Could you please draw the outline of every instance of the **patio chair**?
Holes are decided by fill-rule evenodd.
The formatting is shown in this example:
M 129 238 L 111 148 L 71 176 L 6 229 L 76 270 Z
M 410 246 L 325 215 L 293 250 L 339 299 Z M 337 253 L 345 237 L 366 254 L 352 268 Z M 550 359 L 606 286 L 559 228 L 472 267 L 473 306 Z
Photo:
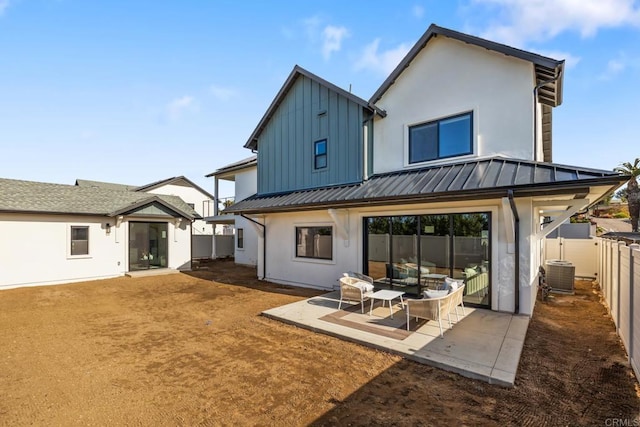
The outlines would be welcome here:
M 349 273 L 344 273 L 344 277 L 340 278 L 340 300 L 338 309 L 341 309 L 341 305 L 344 299 L 351 302 L 359 302 L 361 305 L 361 311 L 364 315 L 364 302 L 368 300 L 374 289 L 373 284 L 373 280 L 371 277 L 351 272 Z
M 461 306 L 463 315 L 464 316 L 465 314 L 463 296 L 465 284 L 460 284 L 459 287 L 450 294 L 452 299 L 451 303 L 451 307 L 454 311 L 456 316 L 456 321 L 459 322 L 460 320 L 458 311 L 458 307 Z
M 448 294 L 444 296 L 433 298 L 427 298 L 416 300 L 412 300 L 408 299 L 405 303 L 407 319 L 407 331 L 410 331 L 410 321 L 411 317 L 424 319 L 437 321 L 440 329 L 440 335 L 443 339 L 442 316 L 446 314 L 449 322 L 449 326 L 452 327 L 450 315 L 452 298 L 453 294 Z

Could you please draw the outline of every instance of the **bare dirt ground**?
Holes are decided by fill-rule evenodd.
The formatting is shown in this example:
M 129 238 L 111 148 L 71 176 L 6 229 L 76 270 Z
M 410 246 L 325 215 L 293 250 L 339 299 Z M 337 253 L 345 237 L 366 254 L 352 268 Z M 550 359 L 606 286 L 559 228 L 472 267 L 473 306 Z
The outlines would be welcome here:
M 296 289 L 256 281 L 254 269 L 238 267 L 228 260 L 210 264 L 210 271 L 132 279 L 124 278 L 65 285 L 0 291 L 0 425 L 335 425 L 615 425 L 612 420 L 640 421 L 640 403 L 634 378 L 611 321 L 590 282 L 578 282 L 575 296 L 559 296 L 548 302 L 538 303 L 527 336 L 515 388 L 505 389 L 411 362 L 395 356 L 270 320 L 259 315 L 263 310 L 317 294 L 313 291 Z

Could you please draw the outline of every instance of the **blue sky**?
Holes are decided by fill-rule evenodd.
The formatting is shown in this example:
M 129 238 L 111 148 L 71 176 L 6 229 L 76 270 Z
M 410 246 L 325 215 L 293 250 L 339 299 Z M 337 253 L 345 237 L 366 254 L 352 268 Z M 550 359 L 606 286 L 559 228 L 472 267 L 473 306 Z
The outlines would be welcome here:
M 353 1 L 294 2 L 286 1 L 178 1 L 0 0 L 0 177 L 71 184 L 78 178 L 140 185 L 172 176 L 184 175 L 212 192 L 213 180 L 203 176 L 224 165 L 252 155 L 242 147 L 295 64 L 299 65 L 367 100 L 402 57 L 432 23 L 567 61 L 563 104 L 554 110 L 554 162 L 609 170 L 640 155 L 640 0 L 563 0 Z M 231 194 L 231 187 L 222 187 L 222 196 Z

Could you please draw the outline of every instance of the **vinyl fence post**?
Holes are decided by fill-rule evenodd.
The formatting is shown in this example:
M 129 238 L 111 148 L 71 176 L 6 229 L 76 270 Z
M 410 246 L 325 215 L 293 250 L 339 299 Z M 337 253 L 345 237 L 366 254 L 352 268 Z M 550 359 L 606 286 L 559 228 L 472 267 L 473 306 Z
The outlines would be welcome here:
M 632 244 L 628 246 L 630 250 L 629 263 L 629 284 L 630 288 L 629 293 L 629 302 L 630 306 L 629 315 L 630 319 L 629 342 L 628 354 L 630 363 L 635 359 L 635 354 L 634 350 L 635 342 L 634 338 L 635 330 L 635 321 L 634 323 L 635 316 L 634 311 L 636 307 L 634 303 L 635 297 L 634 268 L 635 260 L 635 256 L 640 253 L 640 244 Z

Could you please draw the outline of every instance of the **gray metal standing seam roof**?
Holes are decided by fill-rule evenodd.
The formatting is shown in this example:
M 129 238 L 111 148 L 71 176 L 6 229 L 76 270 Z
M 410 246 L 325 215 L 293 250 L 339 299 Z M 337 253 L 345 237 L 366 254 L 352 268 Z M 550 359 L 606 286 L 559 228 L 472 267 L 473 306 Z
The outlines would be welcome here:
M 257 157 L 258 156 L 254 155 L 249 157 L 233 163 L 224 166 L 211 173 L 204 176 L 209 177 L 215 176 L 242 169 L 252 167 L 257 165 Z
M 0 179 L 0 212 L 40 213 L 99 215 L 111 216 L 126 212 L 129 208 L 134 209 L 143 205 L 156 202 L 164 205 L 184 217 L 191 220 L 200 216 L 179 197 L 175 196 L 161 195 L 117 189 L 100 187 L 90 187 L 7 179 Z
M 627 176 L 614 172 L 548 163 L 493 157 L 458 163 L 375 175 L 361 183 L 349 185 L 310 189 L 270 195 L 254 195 L 225 209 L 223 213 L 259 213 L 293 211 L 337 207 L 357 207 L 398 203 L 412 203 L 468 199 L 484 199 L 504 196 L 507 190 L 513 190 L 515 196 L 529 196 L 562 190 L 600 185 L 618 186 L 628 180 Z

